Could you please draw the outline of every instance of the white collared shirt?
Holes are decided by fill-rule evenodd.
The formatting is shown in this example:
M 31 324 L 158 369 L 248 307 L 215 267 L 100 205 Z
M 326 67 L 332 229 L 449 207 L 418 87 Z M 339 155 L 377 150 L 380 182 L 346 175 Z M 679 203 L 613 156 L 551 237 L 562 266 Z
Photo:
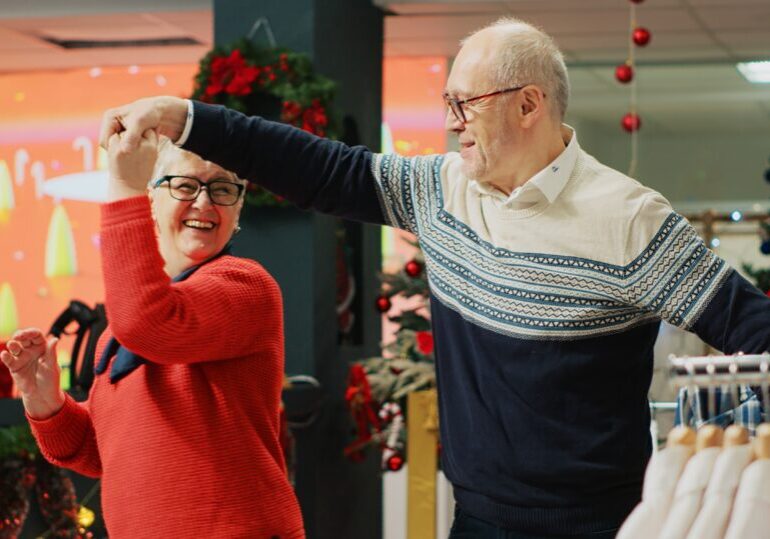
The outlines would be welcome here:
M 578 157 L 579 147 L 576 133 L 572 127 L 562 124 L 562 135 L 566 148 L 553 161 L 508 195 L 491 186 L 471 180 L 470 187 L 480 194 L 490 196 L 500 206 L 512 209 L 525 209 L 538 203 L 544 197 L 551 204 L 562 191 L 573 171 Z

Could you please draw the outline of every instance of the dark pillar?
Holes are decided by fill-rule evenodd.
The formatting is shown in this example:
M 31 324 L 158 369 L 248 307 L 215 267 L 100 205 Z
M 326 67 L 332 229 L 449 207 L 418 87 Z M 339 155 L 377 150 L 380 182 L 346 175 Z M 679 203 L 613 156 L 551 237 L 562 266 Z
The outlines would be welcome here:
M 350 223 L 343 224 L 353 256 L 351 261 L 357 289 L 355 314 L 359 327 L 344 344 L 339 343 L 335 305 L 335 273 L 336 237 L 341 225 L 338 219 L 291 209 L 245 209 L 241 221 L 242 231 L 236 239 L 236 253 L 256 259 L 277 279 L 284 295 L 287 374 L 313 374 L 323 386 L 323 406 L 317 420 L 309 428 L 296 431 L 297 447 L 296 486 L 309 538 L 379 538 L 381 534 L 381 484 L 378 472 L 378 455 L 373 450 L 365 463 L 349 463 L 342 453 L 345 444 L 351 440 L 351 425 L 343 398 L 348 361 L 379 354 L 380 320 L 373 307 L 379 285 L 376 274 L 380 266 L 380 227 Z M 338 82 L 335 109 L 355 123 L 356 130 L 347 129 L 347 142 L 380 148 L 383 14 L 367 0 L 214 0 L 214 41 L 222 46 L 247 35 L 255 20 L 266 16 L 278 45 L 310 54 L 317 71 Z M 265 33 L 260 32 L 253 38 L 266 45 Z

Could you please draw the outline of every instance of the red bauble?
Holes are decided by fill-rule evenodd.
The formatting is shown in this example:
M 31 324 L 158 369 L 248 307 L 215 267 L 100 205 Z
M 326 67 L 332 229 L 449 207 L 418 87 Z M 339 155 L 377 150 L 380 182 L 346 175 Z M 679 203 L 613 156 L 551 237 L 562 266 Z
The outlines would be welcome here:
M 415 260 L 411 260 L 405 265 L 404 270 L 409 276 L 415 278 L 421 274 L 423 268 L 421 264 Z
M 429 355 L 433 353 L 434 347 L 434 339 L 431 331 L 417 331 L 416 334 L 416 342 L 417 348 L 419 352 L 425 355 Z
M 403 467 L 404 463 L 404 457 L 397 453 L 388 458 L 386 462 L 387 469 L 390 471 L 399 471 Z
M 628 83 L 632 81 L 634 76 L 634 72 L 633 67 L 627 64 L 621 64 L 616 67 L 615 72 L 615 76 L 618 81 L 622 83 Z
M 376 308 L 379 312 L 384 313 L 390 310 L 392 305 L 390 299 L 384 295 L 379 295 L 376 300 Z
M 622 117 L 622 126 L 625 131 L 629 132 L 633 132 L 639 130 L 641 126 L 641 118 L 637 114 L 633 113 L 628 113 Z
M 633 30 L 632 35 L 632 39 L 635 44 L 639 46 L 645 46 L 649 43 L 651 39 L 651 35 L 650 31 L 643 27 L 638 27 Z

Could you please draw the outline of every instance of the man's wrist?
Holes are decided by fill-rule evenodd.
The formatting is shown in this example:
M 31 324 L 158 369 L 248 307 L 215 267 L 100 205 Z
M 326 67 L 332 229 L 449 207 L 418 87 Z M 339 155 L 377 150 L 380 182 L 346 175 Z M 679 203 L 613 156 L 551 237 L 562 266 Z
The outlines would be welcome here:
M 184 145 L 188 138 L 192 127 L 193 121 L 194 109 L 192 101 L 186 98 L 186 114 L 184 126 L 178 138 L 173 141 L 176 146 L 180 147 Z

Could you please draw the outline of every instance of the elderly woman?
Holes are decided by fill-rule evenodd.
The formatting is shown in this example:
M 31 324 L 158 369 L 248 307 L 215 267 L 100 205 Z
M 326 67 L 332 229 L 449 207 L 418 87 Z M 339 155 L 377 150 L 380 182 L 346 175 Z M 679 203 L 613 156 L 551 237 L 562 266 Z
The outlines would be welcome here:
M 0 357 L 12 372 L 43 455 L 53 463 L 102 480 L 102 503 L 109 536 L 116 539 L 146 537 L 284 539 L 305 537 L 299 507 L 287 478 L 279 440 L 279 404 L 283 371 L 282 299 L 275 281 L 258 263 L 229 255 L 228 244 L 238 225 L 245 185 L 234 175 L 166 142 L 159 145 L 154 131 L 147 131 L 138 149 L 125 153 L 116 134 L 109 140 L 110 202 L 102 206 L 101 239 L 107 310 L 110 322 L 97 351 L 96 379 L 87 401 L 79 405 L 59 389 L 59 371 L 55 356 L 55 338 L 47 339 L 39 329 L 19 330 Z

